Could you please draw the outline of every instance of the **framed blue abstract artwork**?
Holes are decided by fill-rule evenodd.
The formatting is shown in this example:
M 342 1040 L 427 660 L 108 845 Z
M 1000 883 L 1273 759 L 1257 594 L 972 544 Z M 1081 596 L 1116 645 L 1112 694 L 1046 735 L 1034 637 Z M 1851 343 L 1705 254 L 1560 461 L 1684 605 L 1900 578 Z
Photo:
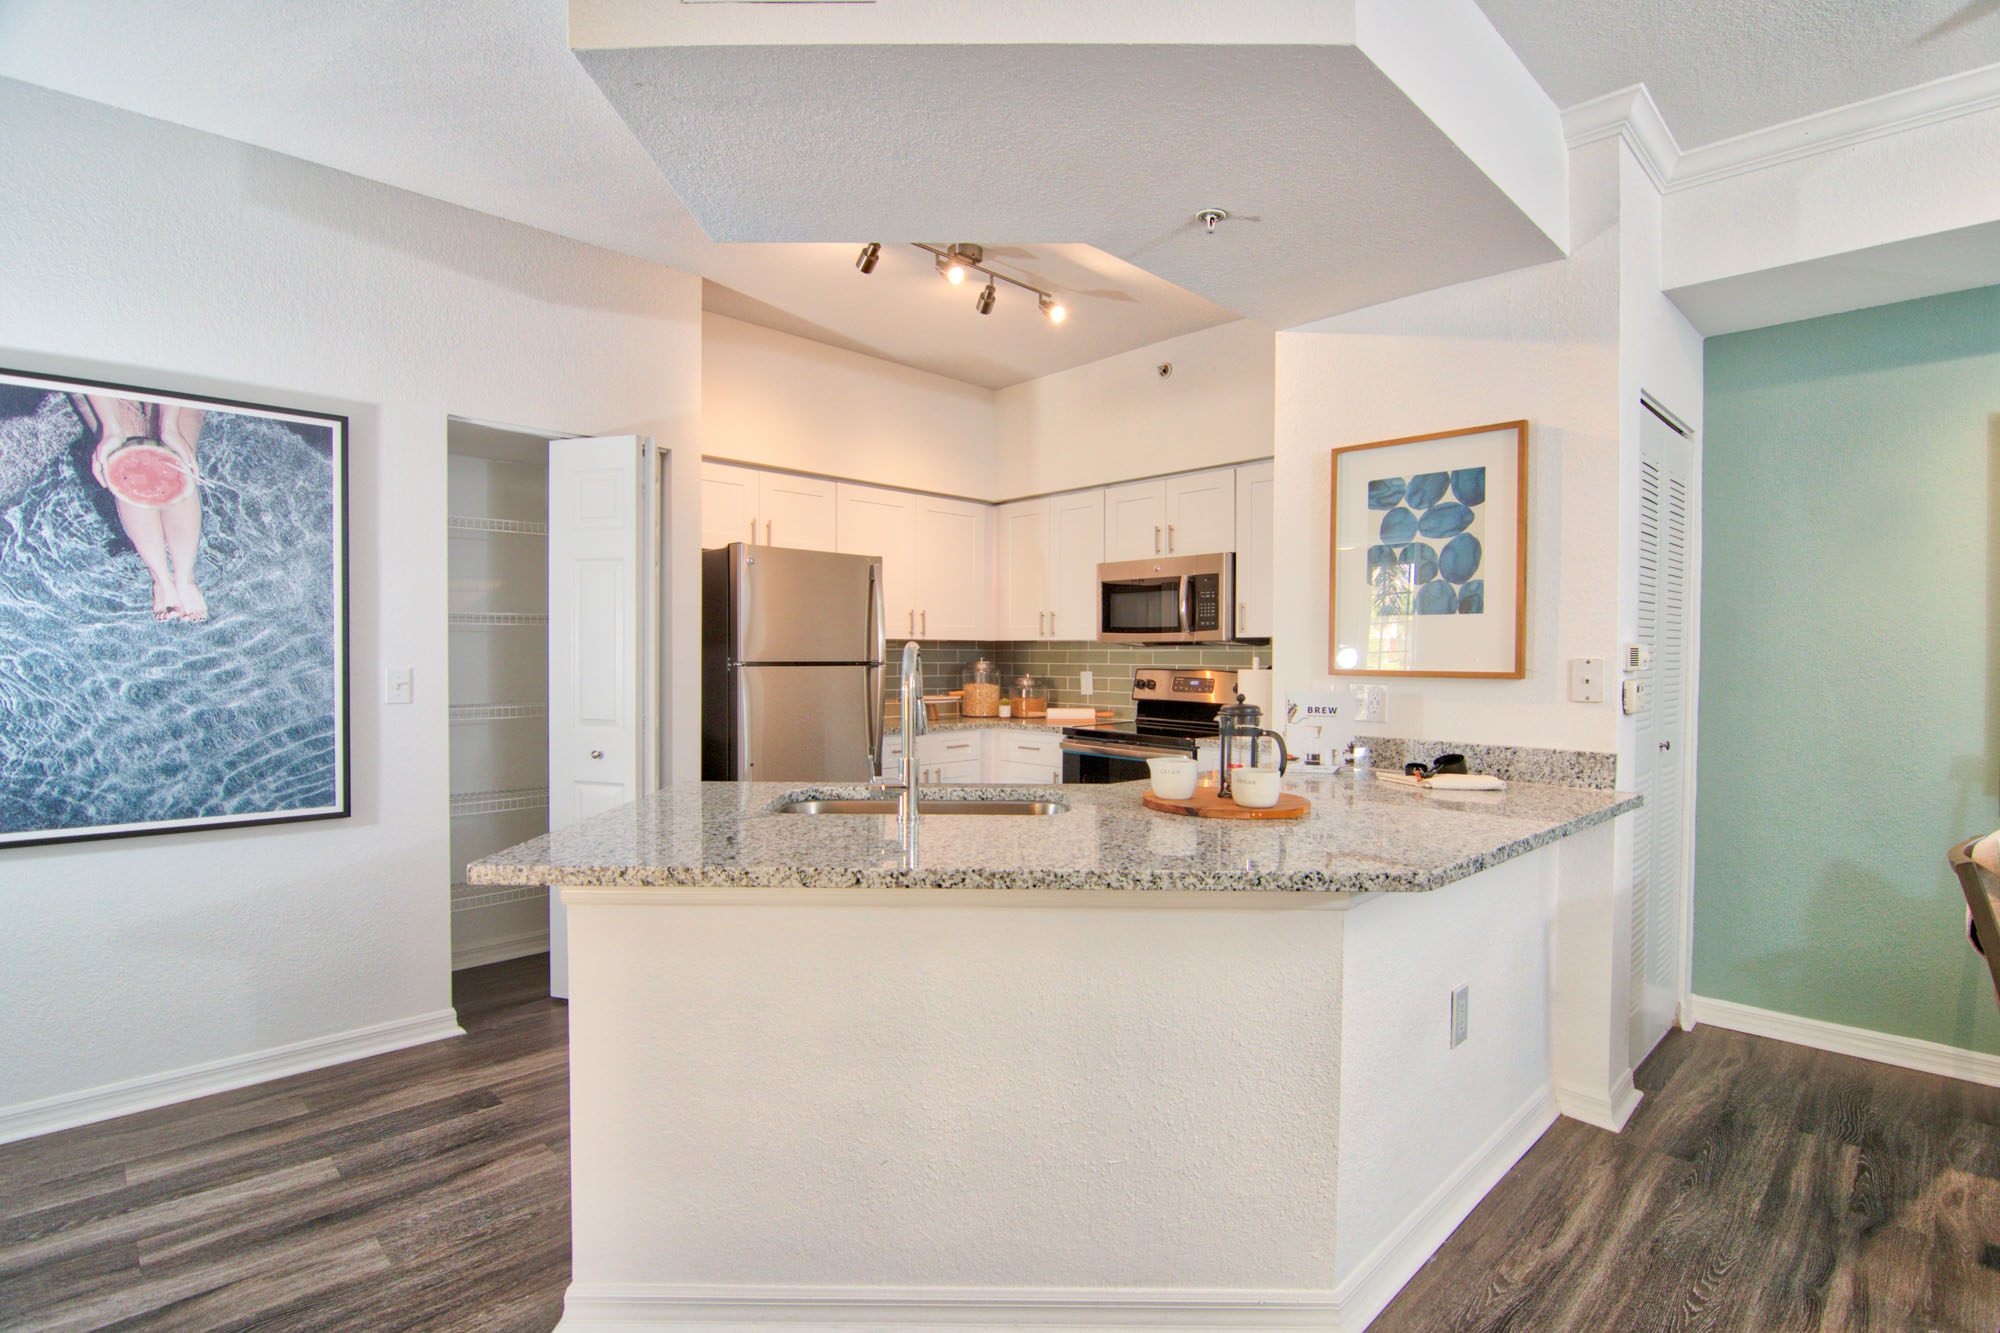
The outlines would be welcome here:
M 346 417 L 130 386 L 0 370 L 0 689 L 0 849 L 15 845 L 339 817 L 349 815 L 346 563 Z
M 1332 452 L 1332 548 L 1330 598 L 1330 668 L 1333 674 L 1517 678 L 1525 676 L 1527 421 L 1517 421 L 1338 448 Z

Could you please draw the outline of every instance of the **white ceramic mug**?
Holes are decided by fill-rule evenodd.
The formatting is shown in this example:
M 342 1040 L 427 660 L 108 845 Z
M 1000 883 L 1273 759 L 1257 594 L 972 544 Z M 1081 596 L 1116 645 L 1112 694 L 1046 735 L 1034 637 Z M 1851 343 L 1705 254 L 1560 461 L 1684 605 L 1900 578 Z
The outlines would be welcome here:
M 1231 793 L 1235 803 L 1242 807 L 1257 809 L 1270 808 L 1276 804 L 1281 793 L 1281 773 L 1275 768 L 1245 768 L 1236 769 L 1231 775 Z
M 1160 798 L 1170 800 L 1184 800 L 1193 797 L 1197 785 L 1199 769 L 1195 759 L 1179 756 L 1161 756 L 1147 759 L 1153 793 Z

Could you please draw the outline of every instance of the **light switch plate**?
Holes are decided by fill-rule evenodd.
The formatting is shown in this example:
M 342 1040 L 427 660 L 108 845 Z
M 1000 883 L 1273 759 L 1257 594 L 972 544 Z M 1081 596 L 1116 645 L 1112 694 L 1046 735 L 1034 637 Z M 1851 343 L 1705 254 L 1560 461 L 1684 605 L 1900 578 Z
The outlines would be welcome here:
M 1605 662 L 1602 658 L 1572 659 L 1570 666 L 1570 697 L 1572 701 L 1582 703 L 1594 703 L 1603 702 L 1605 698 Z
M 390 705 L 407 705 L 413 703 L 413 669 L 408 667 L 389 668 L 386 673 L 384 703 Z

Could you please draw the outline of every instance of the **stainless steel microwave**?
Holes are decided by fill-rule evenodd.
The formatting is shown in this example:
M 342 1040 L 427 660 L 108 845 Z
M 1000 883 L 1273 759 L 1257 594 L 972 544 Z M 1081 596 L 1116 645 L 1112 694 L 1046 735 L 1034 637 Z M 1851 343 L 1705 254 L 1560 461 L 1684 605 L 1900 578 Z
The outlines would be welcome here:
M 1098 640 L 1147 644 L 1226 642 L 1233 638 L 1234 553 L 1220 553 L 1101 563 L 1098 567 Z

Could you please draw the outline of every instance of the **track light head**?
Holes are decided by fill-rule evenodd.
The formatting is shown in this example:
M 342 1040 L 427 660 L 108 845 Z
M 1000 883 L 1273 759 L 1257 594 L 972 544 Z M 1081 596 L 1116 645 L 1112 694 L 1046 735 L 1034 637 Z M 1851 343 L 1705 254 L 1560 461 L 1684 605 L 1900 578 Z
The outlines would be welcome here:
M 953 285 L 961 285 L 965 275 L 965 267 L 954 255 L 942 254 L 936 258 L 935 265 L 940 276 Z
M 996 298 L 996 290 L 994 282 L 989 280 L 980 293 L 976 301 L 976 309 L 981 315 L 991 314 Z
M 1060 324 L 1066 319 L 1067 315 L 1066 309 L 1050 294 L 1042 294 L 1039 299 L 1039 308 L 1042 314 L 1053 324 Z
M 856 261 L 856 267 L 863 275 L 872 274 L 878 263 L 881 247 L 879 242 L 868 242 L 861 250 Z

